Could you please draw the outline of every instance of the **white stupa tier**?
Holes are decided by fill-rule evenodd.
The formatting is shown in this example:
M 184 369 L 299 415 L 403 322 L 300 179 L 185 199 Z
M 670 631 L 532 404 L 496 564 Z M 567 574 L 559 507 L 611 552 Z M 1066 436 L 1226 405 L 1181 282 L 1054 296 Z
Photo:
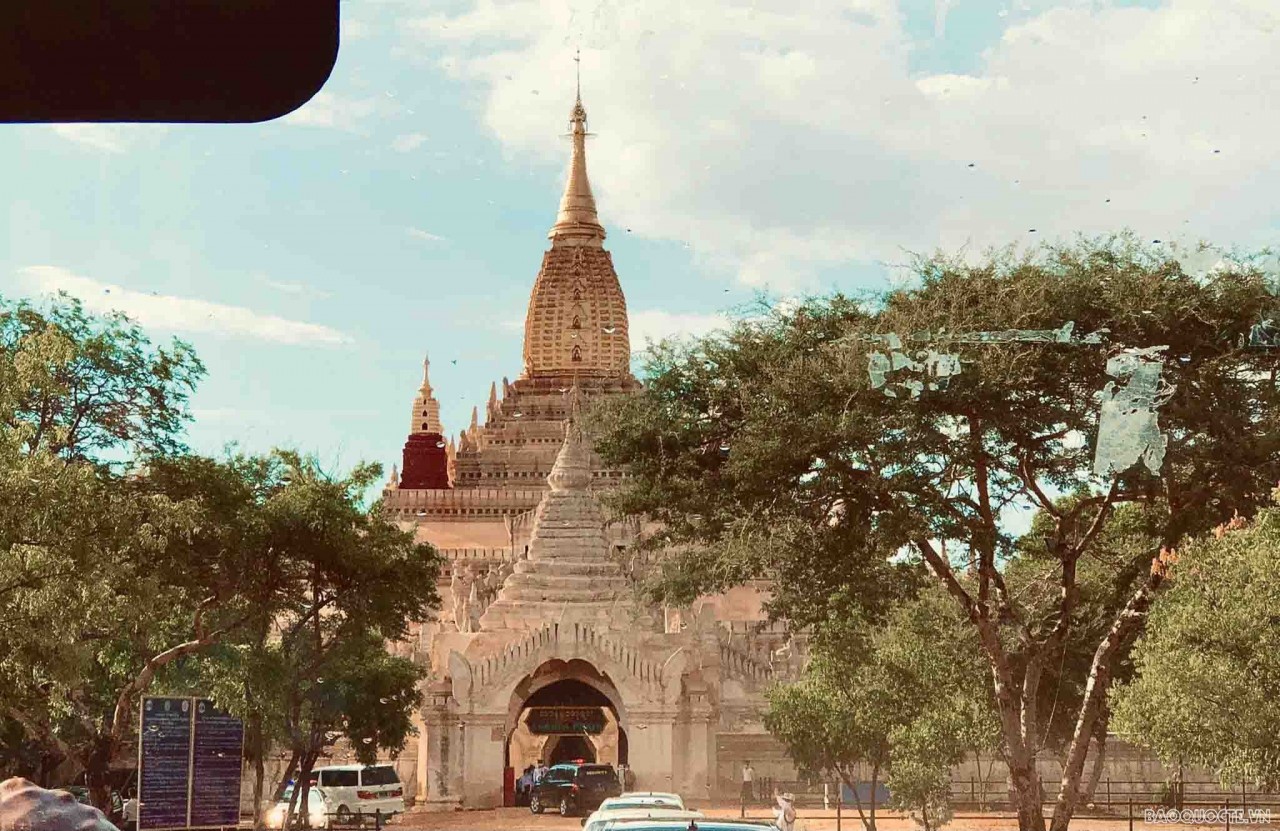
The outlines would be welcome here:
M 519 562 L 479 621 L 482 630 L 539 628 L 554 622 L 584 622 L 600 628 L 621 628 L 631 624 L 632 590 L 618 562 L 611 558 L 611 545 L 604 531 L 604 514 L 589 488 L 592 480 L 591 455 L 580 425 L 580 401 L 575 388 L 564 442 L 548 477 L 550 488 L 536 508 L 527 557 Z

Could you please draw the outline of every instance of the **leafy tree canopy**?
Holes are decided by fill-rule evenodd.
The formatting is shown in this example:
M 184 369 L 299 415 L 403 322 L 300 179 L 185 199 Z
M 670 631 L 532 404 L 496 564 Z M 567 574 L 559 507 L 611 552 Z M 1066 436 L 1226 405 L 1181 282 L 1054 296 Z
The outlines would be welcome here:
M 1274 693 L 1280 683 L 1280 564 L 1275 556 L 1280 547 L 1280 508 L 1263 509 L 1250 524 L 1237 519 L 1179 550 L 1170 589 L 1155 603 L 1147 629 L 1135 649 L 1136 678 L 1117 692 L 1115 721 L 1120 732 L 1153 748 L 1167 764 L 1183 761 L 1215 771 L 1225 781 L 1248 782 L 1271 789 L 1280 785 L 1280 705 Z
M 949 593 L 976 634 L 991 680 L 1022 828 L 1043 828 L 1041 784 L 1033 759 L 1048 735 L 1042 688 L 1088 603 L 1113 609 L 1111 620 L 1099 620 L 1076 700 L 1053 823 L 1065 830 L 1080 794 L 1080 773 L 1111 682 L 1163 579 L 1169 550 L 1233 515 L 1254 513 L 1280 475 L 1280 399 L 1273 350 L 1248 346 L 1250 333 L 1280 317 L 1280 303 L 1266 275 L 1243 259 L 1202 276 L 1186 274 L 1173 256 L 1118 236 L 1017 254 L 999 251 L 972 263 L 936 255 L 915 263 L 917 282 L 873 298 L 827 297 L 779 306 L 707 338 L 661 345 L 648 356 L 646 389 L 635 396 L 603 404 L 594 416 L 599 450 L 608 463 L 630 469 L 613 506 L 660 525 L 650 544 L 676 550 L 655 575 L 653 593 L 674 602 L 760 577 L 777 586 L 771 610 L 801 626 L 820 622 L 833 602 L 852 600 L 874 621 L 910 594 L 902 588 L 922 566 Z M 1101 401 L 1136 378 L 1110 359 L 1150 346 L 1164 350 L 1120 361 L 1160 360 L 1160 379 L 1141 379 L 1159 431 L 1137 447 L 1162 458 L 1154 473 L 1140 463 L 1101 475 L 1093 470 Z M 1011 562 L 1027 551 L 1002 519 L 1015 509 L 1043 511 L 1046 530 L 1039 541 L 1048 566 L 1021 572 L 1043 586 L 1039 592 L 1013 591 Z M 1145 537 L 1132 562 L 1091 570 L 1118 505 L 1136 508 Z M 1018 333 L 1062 331 L 1069 322 L 1072 341 L 1040 336 L 1034 343 Z M 1078 495 L 1060 508 L 1062 494 Z

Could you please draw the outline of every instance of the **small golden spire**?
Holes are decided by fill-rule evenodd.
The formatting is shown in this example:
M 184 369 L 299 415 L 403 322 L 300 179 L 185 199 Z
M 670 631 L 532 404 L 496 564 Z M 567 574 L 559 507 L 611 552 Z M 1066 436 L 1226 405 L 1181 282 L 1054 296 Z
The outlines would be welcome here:
M 577 66 L 577 92 L 570 122 L 573 145 L 569 171 L 556 222 L 548 235 L 554 245 L 558 243 L 599 245 L 605 237 L 605 231 L 599 221 L 594 198 L 587 175 L 585 155 L 585 140 L 588 135 L 586 127 L 586 112 L 581 100 L 580 81 L 580 52 L 574 59 Z

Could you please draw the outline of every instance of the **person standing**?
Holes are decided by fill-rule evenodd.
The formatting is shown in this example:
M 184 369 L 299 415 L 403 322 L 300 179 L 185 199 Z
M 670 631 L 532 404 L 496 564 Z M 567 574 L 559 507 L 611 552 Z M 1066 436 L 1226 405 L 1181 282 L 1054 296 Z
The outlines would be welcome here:
M 742 815 L 745 816 L 745 807 L 753 798 L 754 769 L 751 764 L 750 760 L 746 760 L 742 769 L 741 793 Z
M 775 793 L 776 806 L 775 819 L 775 824 L 780 831 L 795 831 L 795 827 L 797 816 L 794 806 L 794 797 L 791 793 L 779 794 Z
M 122 831 L 137 831 L 138 811 L 138 801 L 135 793 L 131 790 L 123 805 L 123 815 L 124 825 Z

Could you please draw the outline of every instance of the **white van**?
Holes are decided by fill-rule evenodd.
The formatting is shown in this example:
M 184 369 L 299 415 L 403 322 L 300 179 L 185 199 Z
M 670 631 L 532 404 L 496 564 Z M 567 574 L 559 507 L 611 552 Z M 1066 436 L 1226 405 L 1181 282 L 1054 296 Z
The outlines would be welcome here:
M 367 767 L 360 765 L 341 765 L 317 768 L 313 773 L 337 824 L 348 823 L 355 814 L 370 816 L 380 811 L 385 818 L 405 811 L 403 786 L 394 767 L 390 765 L 378 765 Z

